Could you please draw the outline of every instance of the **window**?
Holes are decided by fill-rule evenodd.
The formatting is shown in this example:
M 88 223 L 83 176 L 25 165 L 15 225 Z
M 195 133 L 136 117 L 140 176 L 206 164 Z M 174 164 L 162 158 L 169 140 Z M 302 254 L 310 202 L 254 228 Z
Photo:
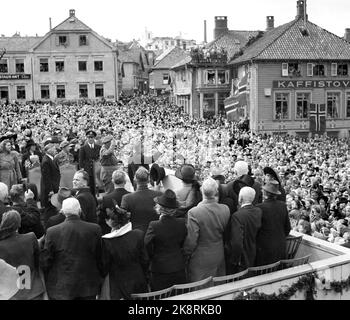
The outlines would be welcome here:
M 275 115 L 274 120 L 288 119 L 289 101 L 289 93 L 280 93 L 276 92 L 275 95 Z
M 94 61 L 94 70 L 97 71 L 103 71 L 103 61 Z
M 299 63 L 295 62 L 290 62 L 292 63 L 282 63 L 282 76 L 301 76 L 300 67 Z
M 8 87 L 6 86 L 0 86 L 0 99 L 8 99 L 9 96 L 8 91 Z
M 163 74 L 163 84 L 166 85 L 164 84 L 169 84 L 170 83 L 170 79 L 169 74 Z
M 78 70 L 81 71 L 87 71 L 87 62 L 85 61 L 78 61 Z
M 26 97 L 25 86 L 17 86 L 17 99 L 26 99 Z
M 181 73 L 181 81 L 185 82 L 186 80 L 186 71 L 182 70 Z
M 16 59 L 15 62 L 15 67 L 16 73 L 24 73 L 24 59 Z
M 60 99 L 65 98 L 65 85 L 57 85 L 57 98 Z
M 64 61 L 57 61 L 55 62 L 56 68 L 56 72 L 64 72 Z
M 173 45 L 174 47 L 175 43 L 172 39 L 171 44 L 172 47 Z
M 296 119 L 307 119 L 308 117 L 310 102 L 310 94 L 308 93 L 297 93 L 296 96 Z
M 321 64 L 315 64 L 313 67 L 313 75 L 316 76 L 325 76 L 325 65 Z
M 185 49 L 186 51 L 186 45 L 185 41 L 182 45 L 184 51 Z
M 337 75 L 342 76 L 347 76 L 348 74 L 348 65 L 346 64 L 338 64 L 337 71 Z
M 0 73 L 8 73 L 8 68 L 7 61 L 6 59 L 2 59 L 1 61 L 0 59 Z
M 169 44 L 169 42 L 167 41 L 165 41 L 165 45 L 168 46 Z
M 228 84 L 229 82 L 229 71 L 227 70 L 218 70 L 218 84 Z
M 58 38 L 58 44 L 61 45 L 66 46 L 68 43 L 68 39 L 66 35 L 59 35 Z
M 42 85 L 40 86 L 41 94 L 41 99 L 50 99 L 50 94 L 49 85 Z
M 216 74 L 215 70 L 207 70 L 206 73 L 205 80 L 204 78 L 205 82 L 205 83 L 210 84 L 216 84 Z
M 313 76 L 313 64 L 311 63 L 307 63 L 307 76 Z
M 79 38 L 79 46 L 86 46 L 87 44 L 87 36 L 85 35 L 80 35 Z
M 48 72 L 49 70 L 48 58 L 47 60 L 47 58 L 43 59 L 45 58 L 41 59 L 40 60 L 40 72 Z
M 340 93 L 336 92 L 327 92 L 327 118 L 338 118 L 340 107 Z
M 79 98 L 88 98 L 88 89 L 87 84 L 79 84 Z
M 96 98 L 100 98 L 104 97 L 104 89 L 103 84 L 96 84 L 95 87 L 95 96 Z
M 346 95 L 346 117 L 349 118 L 350 118 L 350 92 L 347 92 Z
M 224 100 L 228 97 L 229 97 L 230 92 L 225 92 L 221 93 L 218 93 L 218 110 L 219 114 L 223 114 L 224 115 L 226 114 L 224 104 Z
M 209 118 L 215 115 L 215 98 L 214 94 L 204 94 L 203 97 L 203 117 L 205 118 Z

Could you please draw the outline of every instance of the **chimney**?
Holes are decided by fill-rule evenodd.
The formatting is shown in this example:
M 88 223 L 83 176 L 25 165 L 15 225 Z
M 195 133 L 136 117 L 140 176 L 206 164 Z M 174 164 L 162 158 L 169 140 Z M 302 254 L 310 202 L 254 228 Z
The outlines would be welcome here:
M 350 42 L 350 28 L 346 28 L 345 31 L 344 39 L 349 42 Z
M 75 9 L 70 9 L 69 12 L 69 16 L 71 17 L 75 17 Z
M 266 19 L 266 31 L 268 31 L 274 29 L 274 16 L 267 16 Z
M 307 20 L 308 18 L 307 12 L 306 9 L 306 0 L 298 0 L 297 3 L 297 14 L 296 18 L 298 19 L 302 18 L 301 19 Z
M 51 32 L 52 28 L 52 21 L 50 16 L 49 21 L 49 29 Z
M 204 20 L 204 42 L 206 45 L 207 41 L 207 29 L 206 20 Z
M 215 21 L 214 36 L 214 40 L 215 40 L 222 35 L 228 32 L 227 21 L 227 16 L 215 16 Z

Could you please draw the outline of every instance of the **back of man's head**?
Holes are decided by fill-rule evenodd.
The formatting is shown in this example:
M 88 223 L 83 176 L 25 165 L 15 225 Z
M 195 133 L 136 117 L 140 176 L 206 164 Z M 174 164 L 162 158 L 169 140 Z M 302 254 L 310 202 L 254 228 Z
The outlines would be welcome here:
M 237 161 L 234 166 L 234 172 L 236 173 L 238 177 L 241 177 L 243 175 L 248 174 L 249 169 L 248 167 L 248 163 L 244 161 Z
M 252 204 L 252 203 L 254 200 L 256 193 L 256 192 L 253 188 L 249 187 L 244 187 L 240 189 L 239 196 L 239 203 L 242 204 Z
M 112 182 L 116 185 L 125 185 L 126 181 L 126 175 L 124 171 L 120 170 L 115 170 L 112 175 Z
M 74 215 L 79 216 L 81 211 L 81 207 L 79 201 L 75 198 L 67 198 L 69 199 L 65 199 L 62 203 L 62 211 L 65 216 Z
M 203 182 L 202 187 L 202 193 L 204 198 L 208 199 L 212 199 L 217 195 L 218 191 L 218 185 L 216 181 L 213 178 L 209 177 Z
M 8 196 L 8 187 L 5 183 L 1 182 L 0 183 L 0 201 L 4 202 Z
M 145 168 L 141 166 L 142 167 L 139 167 L 135 174 L 135 178 L 137 183 L 148 183 L 149 181 L 149 171 Z

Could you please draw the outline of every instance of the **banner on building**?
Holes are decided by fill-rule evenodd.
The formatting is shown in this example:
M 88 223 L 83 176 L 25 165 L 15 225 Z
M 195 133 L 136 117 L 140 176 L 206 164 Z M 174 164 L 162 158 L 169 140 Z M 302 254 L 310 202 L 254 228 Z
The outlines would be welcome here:
M 232 91 L 231 96 L 225 99 L 225 110 L 228 120 L 238 121 L 241 119 L 246 117 L 248 101 L 248 74 L 246 74 L 237 84 Z
M 29 74 L 0 74 L 0 80 L 27 80 L 31 79 L 31 75 Z
M 326 109 L 325 104 L 317 104 L 311 103 L 310 106 L 309 118 L 310 120 L 310 131 L 315 134 L 322 134 L 325 132 L 326 128 Z

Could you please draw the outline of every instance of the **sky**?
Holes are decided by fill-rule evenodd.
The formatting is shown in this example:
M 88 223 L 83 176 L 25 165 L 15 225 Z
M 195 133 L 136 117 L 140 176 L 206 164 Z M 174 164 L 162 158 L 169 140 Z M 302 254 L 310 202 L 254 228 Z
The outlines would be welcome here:
M 234 0 L 140 0 L 58 0 L 18 0 L 16 1 L 4 1 L 1 5 L 0 34 L 11 36 L 17 32 L 24 36 L 45 35 L 49 30 L 49 18 L 51 17 L 53 28 L 69 17 L 69 9 L 75 9 L 77 18 L 101 35 L 112 40 L 127 41 L 141 39 L 146 29 L 152 32 L 153 36 L 167 36 L 174 37 L 180 35 L 186 39 L 194 39 L 198 43 L 204 40 L 204 20 L 207 20 L 207 41 L 213 40 L 214 16 L 227 16 L 229 30 L 266 30 L 266 16 L 274 16 L 275 26 L 286 23 L 294 19 L 296 15 L 296 0 L 246 0 L 242 1 Z M 310 21 L 331 32 L 341 37 L 344 36 L 345 28 L 350 28 L 350 0 L 307 0 L 307 12 Z

